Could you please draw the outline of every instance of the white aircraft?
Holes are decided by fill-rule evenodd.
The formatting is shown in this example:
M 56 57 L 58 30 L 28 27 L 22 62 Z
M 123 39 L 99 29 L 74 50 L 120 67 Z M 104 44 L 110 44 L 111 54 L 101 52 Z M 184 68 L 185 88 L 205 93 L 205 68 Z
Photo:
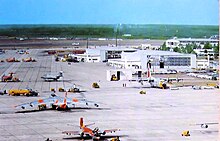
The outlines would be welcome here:
M 44 76 L 40 77 L 46 81 L 59 81 L 57 80 L 61 77 L 63 77 L 63 72 L 61 71 L 56 75 L 48 74 L 42 75 Z
M 168 82 L 164 80 L 164 79 L 152 77 L 151 74 L 150 69 L 148 66 L 148 70 L 145 78 L 141 78 L 129 80 L 130 81 L 138 81 L 138 82 L 142 84 L 140 85 L 144 85 L 144 82 L 148 82 L 151 86 L 151 87 L 155 88 L 159 88 L 164 89 L 168 88 L 167 83 Z

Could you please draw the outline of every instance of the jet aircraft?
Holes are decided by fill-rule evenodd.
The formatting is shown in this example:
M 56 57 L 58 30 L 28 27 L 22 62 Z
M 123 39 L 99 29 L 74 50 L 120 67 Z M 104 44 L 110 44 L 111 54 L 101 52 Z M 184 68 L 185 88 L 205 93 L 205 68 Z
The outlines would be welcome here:
M 149 66 L 148 65 L 148 69 L 146 73 L 146 77 L 142 78 L 134 79 L 128 81 L 136 81 L 140 83 L 142 85 L 144 85 L 144 82 L 148 82 L 149 83 L 151 87 L 156 88 L 160 88 L 164 89 L 168 88 L 167 83 L 168 82 L 164 80 L 159 78 L 152 77 L 151 74 Z M 140 72 L 141 74 L 141 71 Z
M 66 131 L 62 132 L 63 134 L 70 135 L 80 135 L 80 136 L 82 139 L 87 138 L 92 138 L 94 140 L 99 140 L 102 136 L 103 138 L 105 134 L 106 136 L 106 133 L 110 133 L 115 132 L 120 130 L 121 129 L 116 129 L 104 130 L 102 131 L 97 127 L 93 129 L 87 127 L 93 125 L 96 123 L 92 123 L 90 124 L 84 125 L 82 116 L 80 119 L 80 126 L 81 132 L 77 131 Z
M 66 92 L 65 97 L 61 97 L 54 94 L 55 95 L 52 95 L 48 98 L 43 99 L 39 99 L 34 101 L 15 106 L 16 109 L 28 109 L 37 110 L 35 109 L 42 110 L 48 109 L 63 110 L 67 110 L 75 108 L 77 104 L 85 104 L 86 106 L 90 106 L 90 104 L 96 106 L 94 107 L 99 107 L 99 105 L 91 101 L 87 101 L 86 99 L 68 98 L 67 99 L 67 94 Z
M 50 74 L 46 74 L 41 77 L 43 79 L 46 81 L 59 81 L 57 80 L 61 77 L 63 77 L 63 72 L 61 71 L 56 75 Z
M 205 123 L 193 124 L 190 125 L 200 125 L 201 128 L 208 128 L 210 124 L 211 125 L 215 125 L 220 123 L 215 122 L 211 122 L 209 123 Z

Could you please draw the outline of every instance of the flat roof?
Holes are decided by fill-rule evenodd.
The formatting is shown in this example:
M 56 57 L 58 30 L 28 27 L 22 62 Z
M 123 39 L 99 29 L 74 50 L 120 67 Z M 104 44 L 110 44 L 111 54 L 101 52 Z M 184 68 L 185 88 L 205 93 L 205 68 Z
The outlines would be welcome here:
M 161 55 L 159 56 L 164 55 L 190 55 L 188 54 L 184 54 L 176 52 L 167 51 L 155 50 L 139 50 L 135 53 L 141 54 L 154 55 Z
M 137 49 L 126 47 L 122 46 L 116 47 L 102 46 L 100 47 L 96 47 L 96 49 L 100 50 L 113 51 L 136 51 Z
M 141 60 L 141 56 L 145 55 L 156 56 L 183 56 L 181 57 L 186 56 L 192 56 L 194 55 L 195 57 L 195 54 L 183 54 L 175 52 L 167 51 L 150 50 L 149 50 L 138 50 L 138 51 L 131 53 L 123 53 L 122 58 L 123 59 L 132 60 L 134 61 Z
M 220 40 L 215 39 L 205 38 L 178 38 L 175 40 L 182 41 L 198 41 L 202 42 L 203 41 L 214 41 L 218 42 Z

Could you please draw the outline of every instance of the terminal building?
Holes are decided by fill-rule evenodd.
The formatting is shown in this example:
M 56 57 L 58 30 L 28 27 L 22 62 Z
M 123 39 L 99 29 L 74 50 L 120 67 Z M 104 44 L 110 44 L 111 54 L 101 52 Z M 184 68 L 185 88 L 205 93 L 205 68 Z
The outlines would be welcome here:
M 137 50 L 136 52 L 128 53 L 124 52 L 121 56 L 122 56 L 121 59 L 109 59 L 108 62 L 109 65 L 115 67 L 115 68 L 128 69 L 146 69 L 149 67 L 153 72 L 155 71 L 159 71 L 165 69 L 189 69 L 196 68 L 196 55 L 192 54 L 183 54 L 174 52 L 166 51 L 146 50 Z
M 183 54 L 175 52 L 166 51 L 150 50 L 139 50 L 130 48 L 122 47 L 97 47 L 99 48 L 90 49 L 86 49 L 86 52 L 83 54 L 72 54 L 72 56 L 77 57 L 78 61 L 91 62 L 107 62 L 107 64 L 114 67 L 114 68 L 123 69 L 146 69 L 150 66 L 151 70 L 156 71 L 162 69 L 189 69 L 196 68 L 196 55 L 192 54 Z
M 121 54 L 124 53 L 129 53 L 137 51 L 136 49 L 124 47 L 112 47 L 104 46 L 102 47 L 98 47 L 90 49 L 86 49 L 86 52 L 83 54 L 70 54 L 71 56 L 76 57 L 79 61 L 88 62 L 105 62 L 109 60 L 110 59 L 119 59 L 121 58 Z

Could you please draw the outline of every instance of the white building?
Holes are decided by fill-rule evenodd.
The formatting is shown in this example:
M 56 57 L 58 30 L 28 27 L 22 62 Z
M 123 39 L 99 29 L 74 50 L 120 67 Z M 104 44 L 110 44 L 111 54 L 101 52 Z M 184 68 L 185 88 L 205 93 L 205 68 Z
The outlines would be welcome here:
M 121 54 L 124 52 L 135 52 L 136 50 L 137 49 L 122 47 L 117 47 L 101 46 L 103 47 L 98 47 L 91 49 L 86 49 L 86 52 L 83 54 L 71 54 L 71 56 L 76 57 L 79 61 L 90 62 L 102 62 L 106 61 L 110 59 L 121 58 Z
M 195 53 L 199 56 L 203 56 L 208 55 L 212 57 L 215 55 L 214 49 L 213 48 L 211 49 L 194 49 Z
M 210 65 L 210 61 L 206 59 L 199 59 L 195 62 L 197 62 L 197 68 L 200 69 L 208 69 Z
M 206 59 L 197 59 L 196 63 L 197 61 L 197 68 L 200 69 L 219 69 L 219 65 L 218 62 L 214 61 L 209 59 L 209 57 Z
M 170 40 L 166 40 L 165 45 L 166 43 L 166 47 L 172 48 L 179 47 L 180 43 L 180 41 L 175 39 L 168 39 Z
M 166 40 L 166 47 L 174 48 L 177 47 L 181 46 L 185 47 L 188 44 L 196 44 L 197 46 L 201 46 L 203 48 L 206 43 L 210 43 L 213 46 L 217 46 L 219 41 L 219 40 L 211 38 L 174 38 L 172 39 Z
M 139 50 L 130 48 L 122 47 L 109 47 L 105 46 L 103 47 L 99 47 L 92 49 L 86 49 L 86 52 L 83 54 L 71 54 L 72 57 L 77 57 L 78 61 L 89 62 L 103 62 L 105 61 L 109 63 L 107 64 L 116 68 L 125 69 L 143 69 L 143 70 L 147 69 L 147 66 L 150 66 L 151 70 L 155 72 L 158 71 L 165 69 L 185 70 L 188 69 L 197 68 L 196 55 L 194 54 L 183 54 L 175 52 L 166 51 L 150 50 Z
M 108 60 L 108 64 L 117 68 L 132 69 L 147 69 L 147 65 L 149 65 L 151 69 L 151 70 L 156 71 L 162 69 L 187 69 L 196 68 L 196 55 L 192 54 L 182 54 L 174 52 L 165 51 L 147 50 L 138 50 L 138 51 L 130 53 L 123 53 L 122 52 L 121 59 L 110 59 Z
M 155 50 L 159 50 L 160 48 L 159 44 L 157 47 L 157 45 L 145 44 L 141 44 L 136 46 L 131 46 L 132 48 L 145 50 L 148 49 Z

